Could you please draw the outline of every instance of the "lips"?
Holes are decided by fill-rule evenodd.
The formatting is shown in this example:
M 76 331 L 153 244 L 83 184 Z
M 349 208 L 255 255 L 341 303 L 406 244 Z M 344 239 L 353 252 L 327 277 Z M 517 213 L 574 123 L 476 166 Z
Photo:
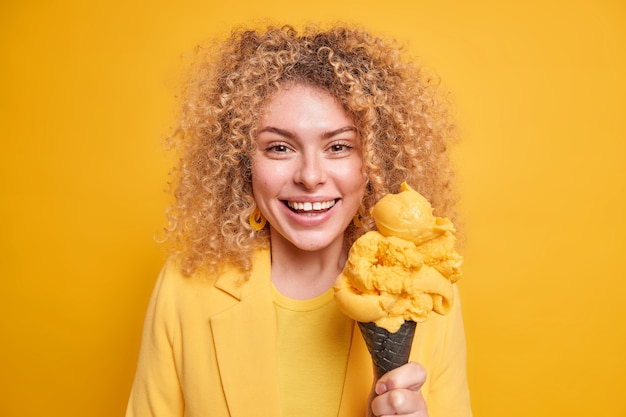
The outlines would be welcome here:
M 331 208 L 336 204 L 336 200 L 330 200 L 328 201 L 303 202 L 291 201 L 287 201 L 286 204 L 292 211 L 300 213 L 318 212 L 322 212 L 327 210 Z

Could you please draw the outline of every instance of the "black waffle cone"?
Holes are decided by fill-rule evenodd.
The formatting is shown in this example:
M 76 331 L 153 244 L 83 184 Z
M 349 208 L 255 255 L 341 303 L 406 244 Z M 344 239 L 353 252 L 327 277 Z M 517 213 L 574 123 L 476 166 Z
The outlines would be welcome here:
M 373 361 L 377 378 L 380 378 L 383 374 L 403 365 L 408 362 L 416 326 L 416 322 L 406 320 L 397 332 L 392 333 L 372 322 L 368 323 L 359 322 L 358 324 L 364 339 Z

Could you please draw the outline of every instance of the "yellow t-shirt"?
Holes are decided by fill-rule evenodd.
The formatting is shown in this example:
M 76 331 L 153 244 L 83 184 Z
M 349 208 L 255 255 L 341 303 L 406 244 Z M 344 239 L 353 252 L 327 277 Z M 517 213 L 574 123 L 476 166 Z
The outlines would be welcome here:
M 283 409 L 283 417 L 324 417 L 337 416 L 341 399 L 354 322 L 342 313 L 334 301 L 332 288 L 320 296 L 307 300 L 296 300 L 283 296 L 275 287 L 273 291 L 277 317 L 277 348 L 281 401 Z

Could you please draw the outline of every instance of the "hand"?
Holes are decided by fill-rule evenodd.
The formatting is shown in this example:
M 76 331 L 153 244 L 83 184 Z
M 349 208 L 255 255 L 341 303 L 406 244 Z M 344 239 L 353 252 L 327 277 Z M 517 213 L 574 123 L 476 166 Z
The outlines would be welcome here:
M 415 417 L 428 417 L 427 407 L 421 392 L 421 388 L 426 379 L 426 371 L 422 366 L 414 362 L 410 362 L 383 375 L 375 384 L 374 389 L 370 396 L 370 405 L 368 413 L 368 417 L 376 416 L 381 417 L 396 415 Z

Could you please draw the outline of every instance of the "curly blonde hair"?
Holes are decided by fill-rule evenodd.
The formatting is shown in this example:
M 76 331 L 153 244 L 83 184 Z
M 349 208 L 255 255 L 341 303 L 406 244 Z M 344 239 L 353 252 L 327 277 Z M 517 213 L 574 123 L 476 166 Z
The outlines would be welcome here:
M 437 215 L 454 217 L 454 195 L 451 191 L 452 172 L 447 154 L 447 146 L 454 135 L 445 98 L 438 90 L 438 80 L 416 65 L 404 59 L 401 47 L 394 41 L 375 37 L 361 29 L 344 26 L 334 26 L 326 30 L 309 26 L 300 31 L 288 26 L 258 30 L 236 30 L 225 40 L 210 47 L 199 49 L 199 57 L 184 90 L 180 121 L 172 138 L 180 150 L 180 162 L 174 173 L 174 203 L 168 210 L 167 236 L 185 274 L 189 275 L 199 269 L 217 270 L 223 263 L 233 263 L 245 271 L 250 271 L 252 250 L 269 245 L 269 232 L 265 229 L 255 233 L 247 220 L 256 208 L 251 186 L 251 158 L 255 148 L 255 130 L 264 105 L 280 86 L 290 83 L 301 83 L 323 89 L 336 97 L 353 119 L 359 134 L 367 184 L 362 206 L 362 226 L 349 226 L 345 234 L 348 245 L 375 225 L 368 213 L 375 202 L 387 193 L 399 191 L 400 184 L 405 181 L 431 201 Z

